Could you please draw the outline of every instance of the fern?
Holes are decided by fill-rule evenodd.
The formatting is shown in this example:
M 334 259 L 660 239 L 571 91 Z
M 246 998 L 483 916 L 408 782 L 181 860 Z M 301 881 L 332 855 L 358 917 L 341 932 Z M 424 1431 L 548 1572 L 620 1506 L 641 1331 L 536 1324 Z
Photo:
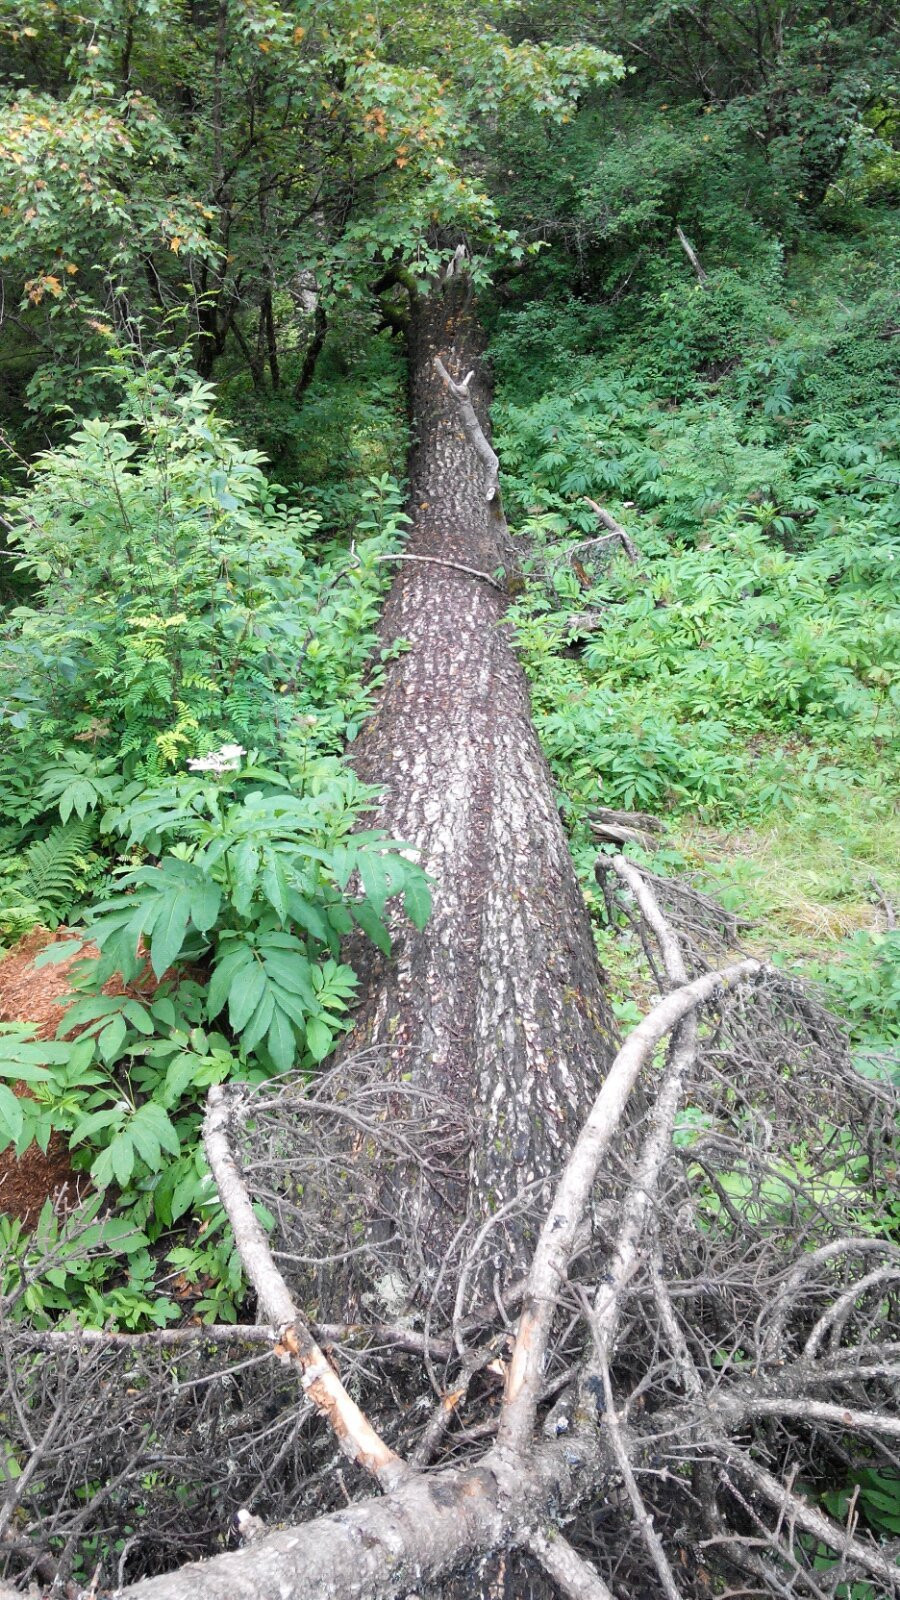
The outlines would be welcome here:
M 70 822 L 53 828 L 46 837 L 35 841 L 25 850 L 20 871 L 13 887 L 18 903 L 25 902 L 36 905 L 44 913 L 53 914 L 63 908 L 68 908 L 77 899 L 88 869 L 86 859 L 94 834 L 94 827 L 89 818 Z

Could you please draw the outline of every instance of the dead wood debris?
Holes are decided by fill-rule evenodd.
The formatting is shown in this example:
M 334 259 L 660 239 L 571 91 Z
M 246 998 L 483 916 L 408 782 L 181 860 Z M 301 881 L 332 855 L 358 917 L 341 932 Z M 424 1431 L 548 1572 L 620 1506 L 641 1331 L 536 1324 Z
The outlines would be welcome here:
M 603 857 L 600 876 L 612 910 L 624 908 L 652 952 L 662 998 L 622 1047 L 561 1175 L 526 1185 L 518 1202 L 537 1240 L 526 1282 L 505 1273 L 502 1224 L 462 1224 L 437 1275 L 415 1237 L 419 1186 L 453 1190 L 465 1171 L 470 1131 L 461 1108 L 379 1080 L 377 1054 L 346 1062 L 311 1085 L 293 1079 L 210 1108 L 216 1181 L 266 1205 L 277 1220 L 261 1279 L 231 1195 L 239 1246 L 258 1284 L 266 1327 L 169 1330 L 132 1339 L 62 1329 L 31 1332 L 6 1305 L 4 1431 L 20 1472 L 7 1486 L 5 1572 L 19 1584 L 69 1579 L 78 1543 L 89 1533 L 110 1551 L 102 1583 L 120 1586 L 224 1547 L 235 1511 L 295 1530 L 261 1535 L 239 1553 L 125 1590 L 138 1597 L 311 1595 L 345 1596 L 409 1591 L 403 1574 L 416 1565 L 419 1595 L 437 1596 L 442 1575 L 503 1544 L 539 1566 L 571 1600 L 705 1600 L 718 1589 L 830 1600 L 852 1583 L 885 1597 L 900 1593 L 897 1553 L 854 1498 L 841 1522 L 821 1497 L 865 1470 L 897 1480 L 900 1383 L 900 1253 L 888 1182 L 896 1144 L 896 1093 L 855 1076 L 837 1026 L 798 983 L 727 953 L 737 927 L 712 901 L 619 858 Z M 362 1501 L 363 1474 L 309 1396 L 327 1364 L 329 1393 L 343 1394 L 385 1450 L 387 1494 Z M 303 1352 L 302 1312 L 316 1356 L 281 1362 L 287 1328 Z M 96 1486 L 73 1500 L 67 1484 Z

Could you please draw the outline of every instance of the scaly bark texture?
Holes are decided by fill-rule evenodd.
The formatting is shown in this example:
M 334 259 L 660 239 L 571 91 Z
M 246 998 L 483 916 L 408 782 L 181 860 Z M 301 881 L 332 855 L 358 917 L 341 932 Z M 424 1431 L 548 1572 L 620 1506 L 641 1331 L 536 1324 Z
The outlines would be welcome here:
M 551 777 L 533 730 L 528 691 L 504 626 L 505 595 L 478 578 L 413 560 L 401 564 L 382 617 L 383 644 L 405 639 L 410 648 L 389 665 L 377 710 L 360 741 L 355 763 L 361 776 L 384 789 L 375 823 L 416 848 L 434 883 L 432 916 L 422 933 L 395 919 L 390 961 L 369 950 L 353 950 L 365 998 L 349 1048 L 383 1046 L 386 1072 L 405 1074 L 463 1102 L 475 1126 L 469 1181 L 431 1204 L 432 1214 L 419 1219 L 427 1259 L 435 1263 L 465 1214 L 477 1224 L 540 1177 L 556 1173 L 584 1118 L 613 1051 L 615 1032 L 602 992 L 589 923 L 555 804 Z M 461 423 L 459 408 L 433 367 L 437 355 L 455 380 L 477 369 L 470 393 L 480 422 L 487 429 L 487 388 L 480 375 L 481 338 L 465 283 L 454 279 L 413 307 L 410 341 L 411 406 L 415 440 L 412 456 L 408 555 L 450 560 L 494 575 L 508 563 L 508 535 L 499 498 L 486 500 L 483 468 Z M 504 1224 L 506 1247 L 523 1233 Z

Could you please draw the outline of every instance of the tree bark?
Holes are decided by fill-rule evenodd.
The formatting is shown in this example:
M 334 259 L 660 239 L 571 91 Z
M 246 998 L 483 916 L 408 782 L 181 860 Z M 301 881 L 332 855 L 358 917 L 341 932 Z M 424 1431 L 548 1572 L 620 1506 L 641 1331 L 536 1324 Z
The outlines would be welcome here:
M 361 778 L 383 787 L 374 823 L 414 847 L 434 882 L 432 915 L 422 933 L 396 917 L 389 960 L 360 946 L 353 955 L 365 996 L 349 1049 L 377 1046 L 378 1071 L 413 1080 L 464 1104 L 475 1126 L 467 1183 L 428 1194 L 417 1222 L 430 1281 L 409 1288 L 430 1290 L 453 1237 L 467 1217 L 472 1230 L 556 1171 L 575 1137 L 613 1052 L 615 1029 L 603 997 L 589 923 L 555 803 L 552 781 L 533 728 L 527 686 L 504 627 L 505 596 L 481 577 L 434 563 L 444 561 L 496 577 L 508 561 L 508 535 L 499 494 L 486 498 L 483 469 L 463 417 L 435 367 L 435 356 L 457 383 L 475 368 L 467 393 L 481 427 L 487 429 L 488 391 L 483 375 L 482 342 L 466 281 L 455 278 L 413 305 L 409 338 L 413 449 L 408 544 L 382 616 L 383 645 L 405 640 L 410 648 L 389 664 L 377 709 L 361 737 L 354 762 Z M 522 1216 L 504 1218 L 506 1270 L 520 1270 L 531 1230 Z M 405 1204 L 402 1179 L 388 1196 L 390 1215 Z

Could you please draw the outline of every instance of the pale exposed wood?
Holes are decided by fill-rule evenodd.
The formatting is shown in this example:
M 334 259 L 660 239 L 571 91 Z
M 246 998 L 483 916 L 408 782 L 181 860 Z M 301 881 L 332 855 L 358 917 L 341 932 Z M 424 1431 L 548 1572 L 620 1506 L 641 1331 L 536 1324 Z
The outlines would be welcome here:
M 280 1330 L 280 1340 L 275 1352 L 296 1364 L 300 1372 L 302 1389 L 332 1430 L 343 1452 L 386 1487 L 397 1485 L 410 1469 L 382 1440 L 346 1390 L 301 1316 L 275 1262 L 264 1232 L 254 1212 L 246 1186 L 231 1148 L 230 1136 L 241 1099 L 241 1090 L 232 1086 L 213 1086 L 209 1092 L 203 1131 L 204 1149 L 220 1198 L 231 1224 L 235 1245 L 263 1314 Z
M 590 497 L 584 496 L 585 502 L 592 509 L 601 525 L 608 529 L 611 536 L 619 540 L 629 561 L 635 563 L 638 558 L 638 548 L 625 530 L 611 514 Z
M 524 1449 L 533 1427 L 548 1336 L 560 1290 L 565 1281 L 571 1252 L 597 1170 L 619 1127 L 632 1089 L 656 1046 L 685 1017 L 721 989 L 727 989 L 761 972 L 761 963 L 751 959 L 708 973 L 664 997 L 629 1035 L 612 1065 L 562 1173 L 538 1241 L 509 1369 L 498 1443 L 514 1453 Z
M 696 252 L 681 227 L 676 224 L 676 234 L 680 244 L 702 288 L 706 288 L 708 283 L 708 277 L 700 262 Z
M 538 1530 L 529 1535 L 525 1546 L 538 1560 L 568 1600 L 615 1600 L 612 1592 L 592 1567 L 579 1555 L 562 1535 L 552 1531 L 548 1533 Z
M 470 386 L 476 373 L 471 369 L 462 381 L 455 381 L 447 371 L 440 356 L 436 355 L 434 359 L 434 367 L 444 384 L 457 402 L 464 427 L 471 443 L 482 464 L 484 473 L 484 492 L 486 501 L 491 502 L 499 497 L 499 461 L 482 428 L 470 398 Z

